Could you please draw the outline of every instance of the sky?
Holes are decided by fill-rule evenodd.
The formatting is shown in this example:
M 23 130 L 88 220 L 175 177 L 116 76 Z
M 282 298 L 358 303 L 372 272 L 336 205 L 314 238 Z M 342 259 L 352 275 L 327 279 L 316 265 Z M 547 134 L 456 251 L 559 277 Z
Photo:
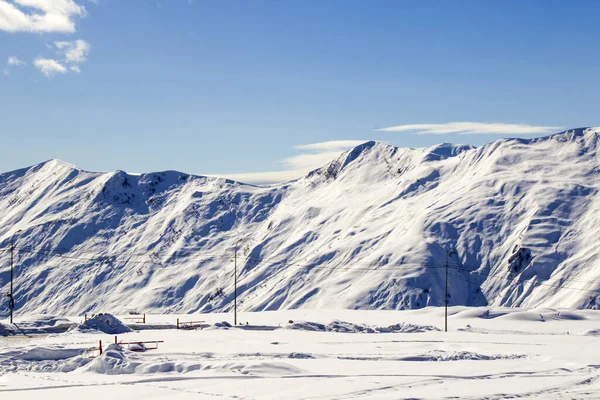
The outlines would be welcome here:
M 174 170 L 201 175 L 218 175 L 257 184 L 297 178 L 366 140 L 377 140 L 403 147 L 423 147 L 445 142 L 481 145 L 503 137 L 536 137 L 570 128 L 600 125 L 600 55 L 599 2 L 586 0 L 471 1 L 337 0 L 212 0 L 0 0 L 0 135 L 4 149 L 0 162 L 0 171 L 10 171 L 56 157 L 90 171 L 124 170 L 133 173 Z

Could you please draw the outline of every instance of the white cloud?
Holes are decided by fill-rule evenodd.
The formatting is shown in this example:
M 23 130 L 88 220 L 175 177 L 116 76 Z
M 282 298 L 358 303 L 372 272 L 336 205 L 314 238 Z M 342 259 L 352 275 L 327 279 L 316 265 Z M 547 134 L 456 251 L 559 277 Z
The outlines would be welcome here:
M 85 8 L 79 5 L 73 0 L 14 0 L 9 2 L 8 0 L 0 0 L 0 30 L 11 32 L 24 32 L 47 33 L 55 32 L 66 33 L 71 33 L 75 32 L 75 24 L 74 19 L 77 17 L 85 17 L 87 14 Z
M 17 68 L 26 65 L 19 57 L 15 56 L 9 56 L 7 61 L 6 62 L 6 67 L 2 72 L 5 76 L 9 76 L 11 68 Z
M 6 68 L 3 70 L 3 74 L 6 76 L 10 75 L 11 68 L 16 68 L 27 64 L 18 58 L 19 57 L 13 56 L 9 56 L 6 64 Z
M 15 56 L 9 56 L 8 58 L 7 65 L 10 66 L 21 66 L 25 65 L 25 62 L 24 62 L 17 57 Z
M 260 185 L 264 185 L 278 183 L 288 181 L 302 177 L 305 173 L 293 170 L 285 170 L 283 171 L 259 172 L 251 173 L 217 174 L 212 175 L 215 176 L 230 179 L 241 182 Z
M 392 132 L 413 132 L 419 135 L 438 134 L 511 134 L 520 135 L 529 134 L 552 133 L 562 128 L 554 126 L 535 126 L 524 124 L 490 123 L 472 122 L 450 122 L 441 124 L 416 124 L 395 126 L 379 129 L 377 131 Z
M 55 41 L 53 44 L 56 49 L 57 55 L 62 56 L 62 61 L 46 58 L 38 57 L 35 61 L 35 67 L 48 77 L 50 77 L 58 73 L 62 73 L 63 74 L 69 71 L 77 74 L 81 73 L 80 65 L 87 60 L 87 57 L 89 53 L 90 45 L 84 40 L 75 40 L 73 41 Z M 52 46 L 48 46 L 49 48 L 53 48 Z
M 56 47 L 59 51 L 59 53 L 63 54 L 67 63 L 80 64 L 86 61 L 90 48 L 89 43 L 84 40 L 76 40 L 74 41 L 55 41 L 54 43 Z
M 295 146 L 295 149 L 306 150 L 332 150 L 347 149 L 355 147 L 367 141 L 365 140 L 339 140 L 337 141 L 330 141 L 308 144 Z
M 318 168 L 324 165 L 339 156 L 344 151 L 340 150 L 338 151 L 329 151 L 311 154 L 301 154 L 286 158 L 283 161 L 284 166 L 293 170 L 296 170 L 308 172 L 313 169 Z
M 298 150 L 314 150 L 310 153 L 304 153 L 289 157 L 284 159 L 281 163 L 284 169 L 279 171 L 274 171 L 247 173 L 221 174 L 213 174 L 216 176 L 227 178 L 242 182 L 256 184 L 269 184 L 287 181 L 299 178 L 313 170 L 322 167 L 339 156 L 345 151 L 357 146 L 365 142 L 365 140 L 342 140 L 338 141 L 332 141 L 293 146 Z
M 34 64 L 36 68 L 42 72 L 46 77 L 50 78 L 58 73 L 63 74 L 67 72 L 67 68 L 56 60 L 39 57 L 34 60 Z

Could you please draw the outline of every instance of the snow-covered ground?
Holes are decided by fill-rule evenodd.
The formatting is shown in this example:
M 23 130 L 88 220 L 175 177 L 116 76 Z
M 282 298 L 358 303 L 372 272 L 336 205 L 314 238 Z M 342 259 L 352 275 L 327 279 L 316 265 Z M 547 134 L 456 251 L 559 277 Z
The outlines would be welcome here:
M 443 308 L 429 307 L 421 310 L 401 311 L 328 310 L 294 310 L 239 314 L 240 327 L 230 328 L 219 322 L 232 320 L 232 314 L 146 315 L 148 328 L 118 335 L 118 341 L 163 340 L 158 349 L 141 352 L 128 351 L 126 346 L 113 346 L 114 336 L 80 327 L 81 317 L 72 318 L 73 327 L 64 318 L 32 317 L 17 321 L 17 326 L 29 328 L 28 335 L 0 336 L 0 398 L 24 399 L 192 399 L 203 398 L 242 399 L 355 399 L 448 398 L 473 399 L 519 398 L 545 399 L 562 398 L 596 399 L 600 390 L 600 345 L 600 311 L 580 310 L 485 308 L 450 307 L 449 333 L 443 332 Z M 181 321 L 204 320 L 208 328 L 188 331 L 173 329 L 177 317 Z M 105 354 L 93 359 L 85 358 L 85 350 L 102 340 Z M 63 333 L 48 333 L 51 326 L 68 331 Z M 36 328 L 44 334 L 33 335 Z M 144 328 L 143 323 L 133 327 Z

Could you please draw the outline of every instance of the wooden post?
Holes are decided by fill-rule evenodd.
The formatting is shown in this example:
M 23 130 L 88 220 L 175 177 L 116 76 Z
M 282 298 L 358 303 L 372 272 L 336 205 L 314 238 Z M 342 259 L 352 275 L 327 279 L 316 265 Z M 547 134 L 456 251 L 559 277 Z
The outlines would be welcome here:
M 117 337 L 115 334 L 114 338 L 114 342 L 116 346 L 118 343 Z
M 101 357 L 103 351 L 102 346 L 102 342 L 100 339 L 99 344 L 99 353 Z
M 145 325 L 146 321 L 146 315 L 144 312 L 143 317 L 143 322 Z

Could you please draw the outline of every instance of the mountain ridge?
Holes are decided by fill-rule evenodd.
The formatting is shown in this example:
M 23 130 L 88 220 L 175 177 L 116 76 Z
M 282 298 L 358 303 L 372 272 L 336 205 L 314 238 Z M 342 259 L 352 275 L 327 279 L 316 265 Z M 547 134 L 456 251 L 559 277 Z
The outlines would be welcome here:
M 575 128 L 540 137 L 527 139 L 519 138 L 506 138 L 497 140 L 481 146 L 476 146 L 464 144 L 442 143 L 423 148 L 406 148 L 394 146 L 384 142 L 374 141 L 367 141 L 345 152 L 339 157 L 335 161 L 341 158 L 351 158 L 344 163 L 347 163 L 351 161 L 364 151 L 376 146 L 393 148 L 399 150 L 399 149 L 420 151 L 424 152 L 431 149 L 430 153 L 436 153 L 434 149 L 449 149 L 458 153 L 451 156 L 458 155 L 463 151 L 484 148 L 495 143 L 517 141 L 524 144 L 560 138 L 570 140 L 575 138 L 584 136 L 587 132 L 594 134 L 600 134 L 600 127 L 582 127 L 580 128 Z M 112 172 L 89 171 L 69 162 L 56 158 L 52 158 L 33 165 L 15 170 L 0 173 L 0 175 L 17 173 L 21 171 L 34 170 L 40 169 L 47 165 L 56 165 L 88 173 L 97 174 L 104 174 Z M 175 170 L 169 170 L 141 173 L 136 173 L 120 170 L 111 171 L 115 173 L 120 171 L 133 176 L 148 175 L 160 173 L 175 173 L 203 178 L 227 179 L 225 180 L 253 186 L 257 186 L 251 184 L 226 178 L 215 177 L 209 174 L 190 174 Z M 325 167 L 319 167 L 314 170 L 309 172 L 303 177 L 280 183 L 283 184 L 312 175 L 316 171 Z M 451 155 L 445 154 L 446 158 Z
M 167 171 L 136 175 L 118 171 L 103 173 L 87 172 L 56 159 L 0 175 L 0 206 L 7 211 L 0 218 L 0 247 L 6 251 L 14 237 L 17 269 L 16 296 L 18 309 L 24 312 L 80 313 L 104 310 L 125 312 L 129 308 L 167 312 L 230 311 L 233 301 L 232 256 L 238 248 L 239 305 L 242 310 L 268 310 L 307 307 L 401 309 L 443 304 L 446 251 L 452 246 L 459 254 L 450 260 L 450 304 L 475 305 L 597 307 L 599 269 L 594 266 L 600 254 L 595 238 L 600 234 L 598 183 L 598 128 L 582 128 L 534 139 L 501 139 L 484 146 L 442 144 L 423 149 L 399 148 L 377 142 L 364 143 L 301 178 L 271 186 L 255 186 L 224 179 Z M 0 269 L 0 291 L 7 292 L 8 269 Z

